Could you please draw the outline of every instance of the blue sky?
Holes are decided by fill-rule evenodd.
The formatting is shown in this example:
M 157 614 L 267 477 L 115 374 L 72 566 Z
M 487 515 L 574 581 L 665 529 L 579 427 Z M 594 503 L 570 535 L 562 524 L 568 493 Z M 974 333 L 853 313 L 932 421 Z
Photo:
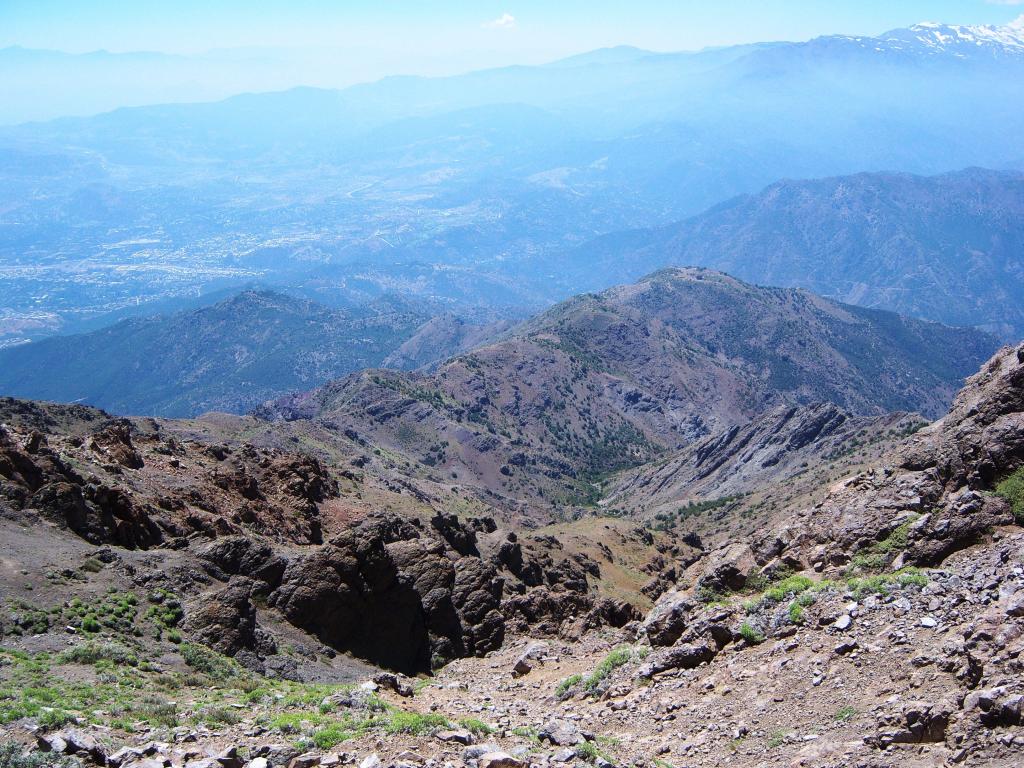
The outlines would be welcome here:
M 0 0 L 0 47 L 11 45 L 81 52 L 103 48 L 112 51 L 145 50 L 186 53 L 237 47 L 339 47 L 359 51 L 375 51 L 378 59 L 400 72 L 430 69 L 431 63 L 470 67 L 517 62 L 532 63 L 608 45 L 629 44 L 656 50 L 680 50 L 759 40 L 804 39 L 831 32 L 873 34 L 922 20 L 972 24 L 1005 23 L 1024 13 L 1024 0 L 627 0 L 529 0 L 438 2 L 425 0 L 65 0 Z

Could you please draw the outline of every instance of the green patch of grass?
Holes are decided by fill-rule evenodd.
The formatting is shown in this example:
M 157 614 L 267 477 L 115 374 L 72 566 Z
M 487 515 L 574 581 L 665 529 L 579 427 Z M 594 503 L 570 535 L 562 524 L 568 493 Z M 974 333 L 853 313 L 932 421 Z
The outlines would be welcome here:
M 764 635 L 747 622 L 745 622 L 740 626 L 739 633 L 741 636 L 748 644 L 755 645 L 762 643 L 765 639 Z
M 857 709 L 851 706 L 847 705 L 840 708 L 835 715 L 835 720 L 840 723 L 844 723 L 849 721 L 857 715 Z
M 533 728 L 521 726 L 512 729 L 512 734 L 520 738 L 527 739 L 537 744 L 540 744 L 539 732 Z
M 576 757 L 587 762 L 593 762 L 599 757 L 600 753 L 596 745 L 589 741 L 584 741 L 575 747 Z
M 789 604 L 787 612 L 789 622 L 795 625 L 803 625 L 805 621 L 804 612 L 804 607 L 799 602 L 795 600 Z
M 139 662 L 134 653 L 122 646 L 111 643 L 87 643 L 67 649 L 59 654 L 57 658 L 58 663 L 63 664 L 75 663 L 93 665 L 102 662 L 109 662 L 115 665 L 137 667 Z
M 238 711 L 231 707 L 215 705 L 207 705 L 198 710 L 194 719 L 195 722 L 203 722 L 213 725 L 234 725 L 240 722 L 242 718 Z
M 437 714 L 424 714 L 399 710 L 391 712 L 383 726 L 383 730 L 389 734 L 427 735 L 441 728 L 449 727 L 449 723 L 444 716 Z
M 569 693 L 573 689 L 583 681 L 583 675 L 579 674 L 574 674 L 560 681 L 555 690 L 556 696 L 560 699 L 566 697 Z
M 612 651 L 601 661 L 590 675 L 583 679 L 581 685 L 588 694 L 594 692 L 603 682 L 609 678 L 613 671 L 629 662 L 634 654 L 631 646 L 620 646 Z
M 478 736 L 486 736 L 492 734 L 495 730 L 492 726 L 476 718 L 464 718 L 458 722 L 463 728 Z
M 1024 466 L 998 484 L 995 491 L 997 495 L 1005 499 L 1010 505 L 1017 523 L 1024 524 Z
M 352 739 L 355 735 L 351 730 L 349 730 L 339 723 L 333 723 L 315 731 L 312 736 L 312 742 L 319 748 L 323 750 L 331 749 L 338 744 Z
M 718 591 L 706 585 L 698 585 L 695 594 L 696 598 L 701 602 L 707 605 L 724 605 L 728 599 L 728 595 Z
M 769 749 L 774 749 L 783 744 L 786 739 L 786 733 L 782 730 L 776 730 L 768 737 L 767 745 Z
M 215 680 L 224 681 L 234 676 L 237 671 L 234 662 L 206 647 L 199 644 L 187 643 L 181 645 L 181 654 L 186 664 L 197 671 L 202 673 Z
M 90 573 L 97 573 L 104 569 L 104 563 L 96 558 L 88 557 L 80 567 L 83 570 Z
M 301 733 L 307 724 L 313 727 L 321 726 L 329 722 L 329 718 L 316 713 L 306 712 L 289 712 L 276 715 L 269 722 L 267 728 L 285 734 Z
M 63 709 L 46 709 L 41 711 L 38 717 L 39 726 L 46 731 L 56 730 L 72 722 L 76 719 L 73 714 Z
M 853 577 L 847 580 L 847 587 L 858 600 L 872 594 L 888 595 L 894 586 L 904 587 L 909 586 L 925 586 L 928 582 L 927 576 L 918 568 L 908 567 L 892 573 L 886 574 L 879 574 L 863 577 Z
M 177 706 L 175 702 L 155 696 L 144 696 L 139 703 L 130 709 L 130 713 L 135 719 L 142 720 L 152 725 L 159 725 L 167 727 L 176 727 L 179 723 Z
M 793 575 L 784 579 L 765 590 L 761 600 L 768 601 L 772 604 L 783 602 L 785 599 L 794 597 L 806 591 L 814 586 L 814 581 L 805 576 L 799 575 Z

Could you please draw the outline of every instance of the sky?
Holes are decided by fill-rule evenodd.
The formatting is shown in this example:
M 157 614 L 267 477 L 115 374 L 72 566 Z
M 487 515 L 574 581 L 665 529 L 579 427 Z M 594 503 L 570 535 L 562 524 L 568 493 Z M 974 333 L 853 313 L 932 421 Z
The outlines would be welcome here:
M 536 63 L 595 48 L 623 44 L 664 51 L 767 40 L 800 40 L 831 33 L 873 34 L 925 20 L 970 24 L 1005 23 L 1024 13 L 1024 0 L 627 0 L 448 0 L 6 0 L 0 0 L 0 47 L 15 45 L 80 53 L 100 49 L 118 52 L 145 50 L 188 54 L 222 48 L 341 48 L 370 55 L 410 74 L 446 62 L 451 66 L 486 66 L 498 63 Z

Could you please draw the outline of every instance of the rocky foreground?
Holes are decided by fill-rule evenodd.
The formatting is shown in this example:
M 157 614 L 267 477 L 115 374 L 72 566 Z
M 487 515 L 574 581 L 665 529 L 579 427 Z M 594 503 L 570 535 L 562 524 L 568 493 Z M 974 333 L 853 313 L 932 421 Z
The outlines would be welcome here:
M 166 436 L 137 439 L 103 423 L 78 445 L 36 437 L 25 423 L 6 428 L 2 574 L 6 595 L 0 668 L 0 707 L 6 766 L 48 765 L 70 760 L 116 768 L 359 765 L 489 768 L 607 766 L 1017 766 L 1024 758 L 1024 405 L 1023 346 L 999 352 L 964 388 L 947 417 L 909 437 L 875 466 L 843 479 L 812 505 L 782 508 L 751 533 L 705 544 L 696 536 L 684 541 L 609 519 L 596 559 L 573 551 L 572 536 L 520 538 L 486 520 L 439 514 L 425 520 L 374 514 L 311 545 L 308 525 L 276 544 L 251 533 L 244 519 L 222 533 L 158 504 L 174 473 L 156 472 Z M 103 495 L 80 462 L 87 456 L 143 477 L 129 496 L 147 516 L 127 519 L 166 542 L 148 550 L 126 548 L 117 538 L 125 519 L 104 517 Z M 271 452 L 237 457 L 258 491 L 254 520 L 287 508 L 293 520 L 315 520 L 321 506 L 314 502 L 304 518 L 283 486 L 268 481 L 297 460 Z M 648 604 L 612 599 L 610 575 L 640 569 Z M 185 451 L 181 457 L 208 472 L 227 468 L 222 457 Z M 48 500 L 62 483 L 65 497 L 83 501 L 69 508 Z M 215 487 L 244 497 L 248 486 L 234 481 Z M 381 671 L 359 656 L 411 674 Z M 48 550 L 38 548 L 41 529 L 48 532 Z M 324 494 L 338 494 L 325 474 Z

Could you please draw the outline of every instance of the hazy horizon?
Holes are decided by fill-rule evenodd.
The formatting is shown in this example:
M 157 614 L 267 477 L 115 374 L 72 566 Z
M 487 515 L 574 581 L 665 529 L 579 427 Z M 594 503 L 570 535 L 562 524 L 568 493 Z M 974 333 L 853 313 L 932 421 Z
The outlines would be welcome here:
M 873 35 L 926 20 L 963 24 L 1006 24 L 1019 16 L 1023 6 L 1015 0 L 980 0 L 931 2 L 822 4 L 808 0 L 777 0 L 765 3 L 731 0 L 723 3 L 643 1 L 630 4 L 571 0 L 553 5 L 536 2 L 452 2 L 426 7 L 404 0 L 382 4 L 362 2 L 331 3 L 314 0 L 286 3 L 275 0 L 253 8 L 234 0 L 209 7 L 194 0 L 178 3 L 156 2 L 126 9 L 123 4 L 103 0 L 82 4 L 62 0 L 16 1 L 0 4 L 0 93 L 6 106 L 0 124 L 95 114 L 118 107 L 160 103 L 214 101 L 240 93 L 276 91 L 297 87 L 342 88 L 394 76 L 447 76 L 496 67 L 543 64 L 598 49 L 628 46 L 659 52 L 691 51 L 756 42 L 801 41 L 828 34 Z

